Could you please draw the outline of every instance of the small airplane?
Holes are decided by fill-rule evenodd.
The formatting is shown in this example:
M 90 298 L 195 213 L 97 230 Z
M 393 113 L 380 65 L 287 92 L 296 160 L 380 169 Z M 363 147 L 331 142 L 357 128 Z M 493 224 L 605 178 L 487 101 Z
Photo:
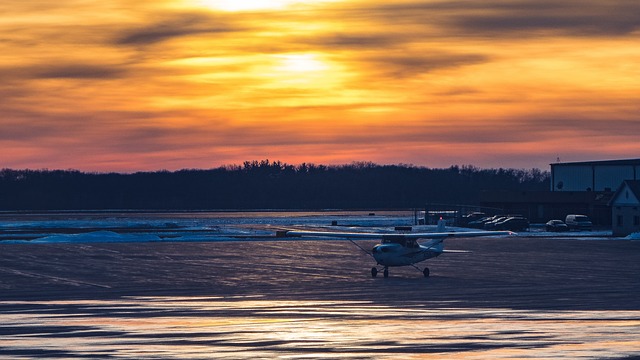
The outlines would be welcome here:
M 462 232 L 445 232 L 445 221 L 441 219 L 438 224 L 436 232 L 420 233 L 376 233 L 354 232 L 328 232 L 322 231 L 288 230 L 280 232 L 276 236 L 295 237 L 339 238 L 348 240 L 375 259 L 377 265 L 382 265 L 384 278 L 389 276 L 388 267 L 411 266 L 422 272 L 425 278 L 430 276 L 428 266 L 421 270 L 415 264 L 440 255 L 446 252 L 468 252 L 463 250 L 444 250 L 444 239 L 455 237 L 461 238 L 506 235 L 515 235 L 510 231 L 484 231 Z M 378 239 L 382 242 L 375 245 L 370 253 L 352 240 L 371 239 Z M 371 268 L 371 276 L 375 278 L 380 270 L 375 266 Z M 430 239 L 424 243 L 418 243 L 418 239 Z

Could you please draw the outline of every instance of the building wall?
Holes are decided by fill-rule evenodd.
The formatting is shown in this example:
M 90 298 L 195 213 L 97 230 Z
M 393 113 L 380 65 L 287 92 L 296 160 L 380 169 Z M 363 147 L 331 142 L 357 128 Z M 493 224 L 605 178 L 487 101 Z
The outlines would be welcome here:
M 640 232 L 640 205 L 633 206 L 625 205 L 614 205 L 612 211 L 612 231 L 614 236 L 626 236 L 635 232 Z
M 615 191 L 624 180 L 635 180 L 634 166 L 594 166 L 594 191 Z
M 612 232 L 614 236 L 626 236 L 635 232 L 640 232 L 640 200 L 636 195 L 638 191 L 634 191 L 635 182 L 625 181 L 617 191 L 614 197 L 611 201 L 612 211 Z
M 593 190 L 593 173 L 592 166 L 587 165 L 577 166 L 568 166 L 556 165 L 552 167 L 553 177 L 553 182 L 551 191 L 587 191 L 587 189 Z
M 640 179 L 640 159 L 629 161 L 616 161 L 573 163 L 565 163 L 551 164 L 552 179 L 551 187 L 551 191 L 594 191 L 598 192 L 611 191 L 615 191 L 620 184 L 625 180 L 636 180 Z

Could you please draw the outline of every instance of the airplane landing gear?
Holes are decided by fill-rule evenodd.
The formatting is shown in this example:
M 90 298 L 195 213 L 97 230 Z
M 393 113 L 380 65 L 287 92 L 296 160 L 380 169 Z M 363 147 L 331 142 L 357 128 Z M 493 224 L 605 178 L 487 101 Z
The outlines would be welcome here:
M 430 272 L 428 267 L 426 267 L 423 269 L 422 270 L 418 267 L 414 265 L 410 265 L 413 267 L 417 270 L 422 272 L 425 278 L 428 278 L 430 276 Z
M 379 270 L 375 267 L 372 267 L 371 270 L 371 274 L 373 278 L 377 277 L 378 271 Z M 389 275 L 388 267 L 385 267 L 383 271 L 383 275 L 386 279 Z
M 430 272 L 429 268 L 425 267 L 425 268 L 421 270 L 421 269 L 414 265 L 410 265 L 417 269 L 417 270 L 422 272 L 425 278 L 427 278 L 430 276 Z M 372 267 L 371 270 L 371 275 L 373 278 L 377 277 L 379 271 L 377 267 Z M 389 272 L 388 267 L 384 267 L 383 272 L 383 276 L 386 278 L 390 277 L 389 276 Z

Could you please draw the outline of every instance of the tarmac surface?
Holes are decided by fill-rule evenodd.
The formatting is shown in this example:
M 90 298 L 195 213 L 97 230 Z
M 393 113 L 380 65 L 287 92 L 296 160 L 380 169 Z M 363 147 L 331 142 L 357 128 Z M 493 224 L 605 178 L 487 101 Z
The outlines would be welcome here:
M 140 358 L 159 359 L 258 358 L 455 358 L 476 359 L 571 358 L 592 359 L 613 358 L 640 359 L 640 241 L 616 240 L 581 240 L 519 237 L 515 238 L 447 239 L 447 249 L 471 250 L 467 253 L 446 254 L 423 263 L 432 270 L 429 279 L 411 267 L 390 268 L 390 278 L 371 278 L 372 258 L 347 241 L 271 241 L 54 244 L 0 244 L 0 358 Z M 366 250 L 376 242 L 358 241 Z

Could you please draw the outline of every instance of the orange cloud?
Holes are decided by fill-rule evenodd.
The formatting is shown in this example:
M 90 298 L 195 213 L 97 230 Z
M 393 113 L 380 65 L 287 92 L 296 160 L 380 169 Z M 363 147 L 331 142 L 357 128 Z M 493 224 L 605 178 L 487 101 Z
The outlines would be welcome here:
M 3 151 L 0 167 L 27 168 L 73 168 L 92 171 L 126 171 L 212 167 L 255 159 L 336 164 L 363 161 L 439 166 L 470 164 L 483 167 L 545 167 L 559 156 L 569 161 L 637 156 L 637 109 L 640 101 L 640 4 L 629 0 L 544 2 L 530 0 L 474 2 L 420 0 L 390 2 L 360 0 L 244 2 L 242 8 L 227 2 L 183 0 L 96 3 L 68 0 L 47 4 L 28 0 L 0 7 L 4 16 L 0 26 L 0 141 Z

